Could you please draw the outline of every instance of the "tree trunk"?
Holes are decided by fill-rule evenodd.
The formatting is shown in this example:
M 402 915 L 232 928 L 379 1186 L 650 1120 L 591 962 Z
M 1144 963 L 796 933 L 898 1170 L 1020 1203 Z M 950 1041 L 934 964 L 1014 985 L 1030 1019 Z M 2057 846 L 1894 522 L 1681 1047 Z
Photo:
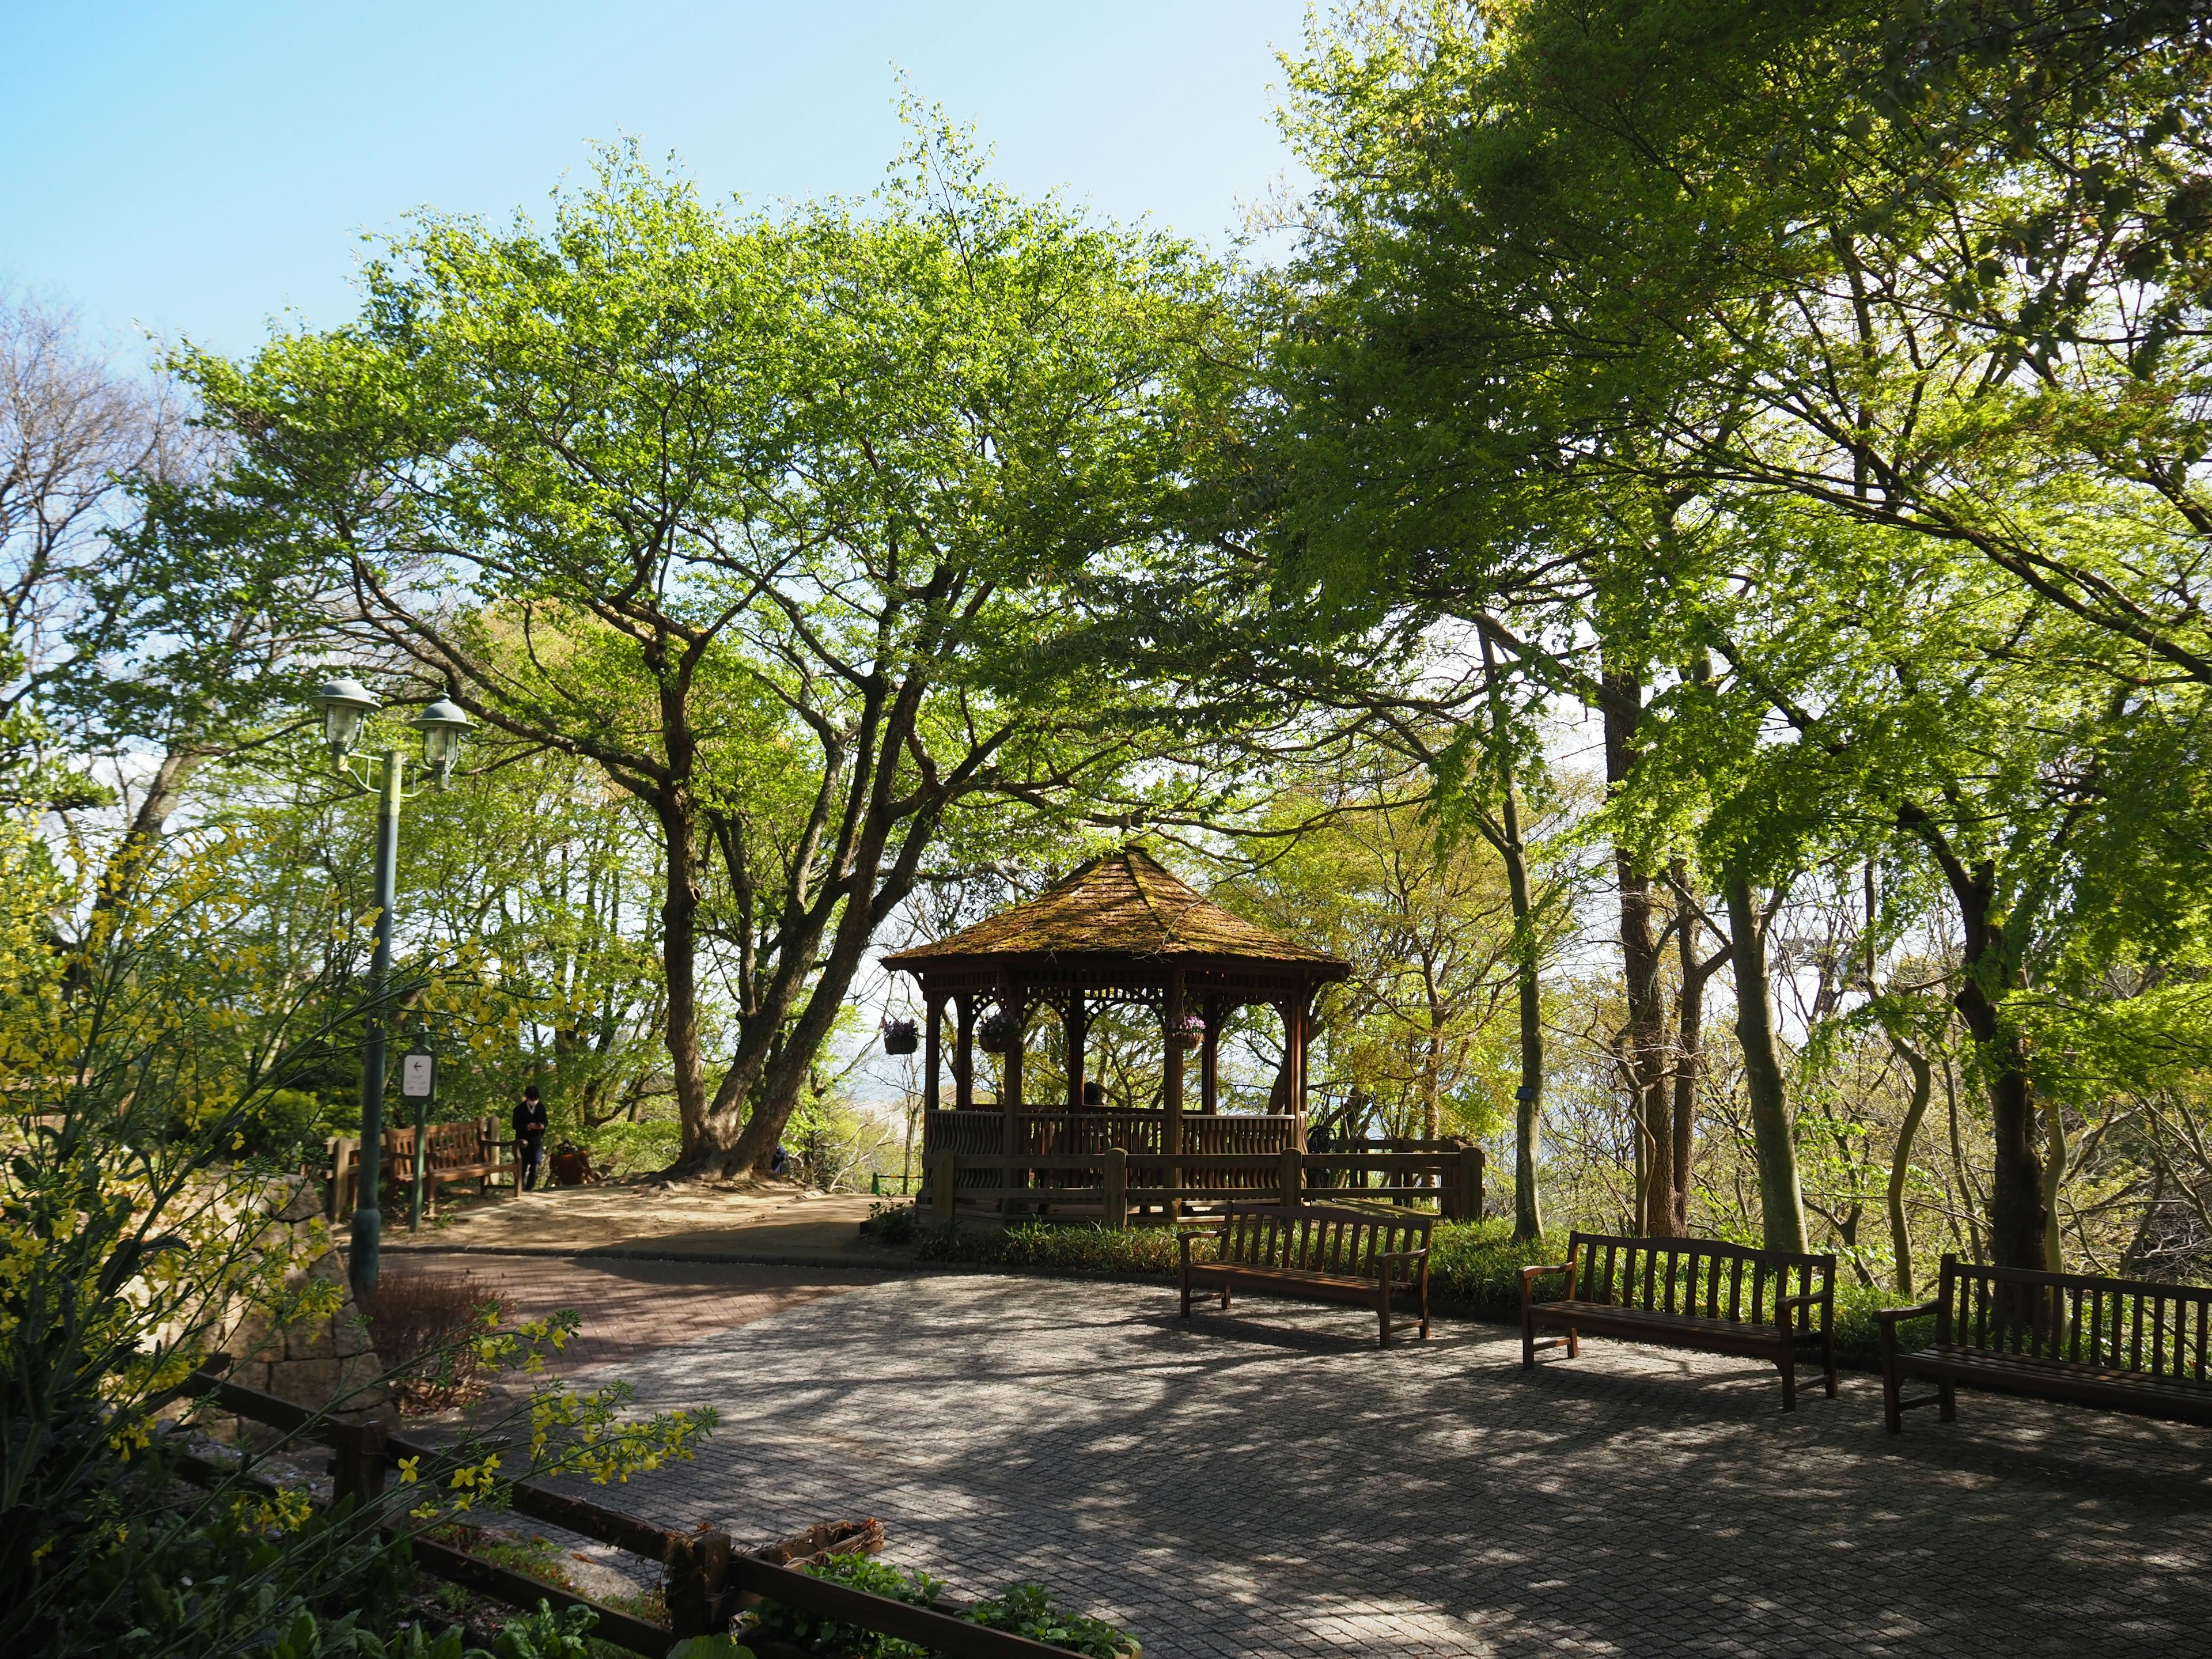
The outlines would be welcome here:
M 1683 873 L 1678 870 L 1674 878 L 1680 896 L 1677 914 L 1677 939 L 1680 982 L 1673 1073 L 1669 1207 L 1670 1231 L 1678 1237 L 1690 1235 L 1688 1211 L 1692 1161 L 1697 1086 L 1702 1075 L 1702 1015 L 1704 988 L 1712 966 L 1699 963 L 1697 953 L 1698 927 L 1694 919 L 1695 907 Z
M 1621 1057 L 1638 1141 L 1638 1228 L 1644 1235 L 1672 1234 L 1673 1133 L 1665 1086 L 1665 1012 L 1659 986 L 1659 952 L 1652 926 L 1651 879 L 1626 849 L 1616 848 L 1615 861 L 1620 895 L 1620 933 L 1627 1018 Z M 1631 781 L 1637 761 L 1633 740 L 1643 708 L 1643 685 L 1636 675 L 1607 670 L 1601 691 L 1608 790 L 1618 794 Z
M 2053 1273 L 2064 1272 L 2061 1219 L 2057 1200 L 2069 1158 L 2063 1106 L 2056 1098 L 2047 1098 L 2045 1106 L 2047 1127 L 2047 1152 L 2043 1176 L 2042 1194 L 2045 1218 L 2044 1269 Z
M 1759 1173 L 1765 1244 L 1771 1249 L 1802 1252 L 1807 1248 L 1806 1230 L 1794 1139 L 1775 1036 L 1764 928 L 1747 879 L 1732 876 L 1726 884 L 1737 1002 L 1736 1030 L 1742 1051 Z
M 1515 1117 L 1515 1238 L 1526 1241 L 1540 1237 L 1543 1230 L 1537 1170 L 1540 1146 L 1544 1054 L 1538 954 L 1525 848 L 1521 841 L 1516 805 L 1510 780 L 1503 793 L 1503 836 L 1498 848 L 1504 863 L 1515 929 L 1514 954 L 1518 1005 L 1520 1074 Z
M 1437 1013 L 1432 1004 L 1430 1012 L 1431 1024 L 1425 1041 L 1420 1083 L 1420 1100 L 1422 1116 L 1422 1138 L 1432 1141 L 1440 1136 L 1440 1083 L 1442 1031 L 1437 1023 Z
M 888 793 L 908 726 L 894 716 L 882 738 L 883 759 L 869 789 L 870 803 L 855 844 L 838 864 L 850 872 L 842 882 L 831 946 L 815 970 L 805 1006 L 793 1024 L 781 1056 L 765 1067 L 757 1103 L 724 1163 L 730 1173 L 766 1170 L 814 1057 L 830 1036 L 879 924 L 912 891 L 921 853 L 933 836 L 935 812 L 927 809 L 908 819 L 902 843 L 887 871 L 884 861 L 896 812 Z M 832 895 L 825 889 L 816 913 L 826 921 Z M 902 697 L 900 712 L 911 720 Z
M 1923 811 L 1909 805 L 1899 810 L 1899 826 L 1917 836 L 1935 856 L 1952 891 L 1965 933 L 1960 983 L 1953 1002 L 1977 1046 L 1990 1102 L 1994 1157 L 1990 1204 L 1990 1250 L 1996 1265 L 2031 1269 L 2045 1266 L 2048 1222 L 2042 1159 L 2037 1146 L 2033 1091 L 2024 1042 L 2002 1018 L 2002 1001 L 2022 986 L 2013 943 L 1996 907 L 1996 866 L 1986 861 L 1969 872 L 1955 854 L 1939 827 Z
M 2022 1043 L 2001 1028 L 1995 1006 L 1971 978 L 1957 1000 L 1962 1014 L 1982 1053 L 1991 1105 L 1994 1164 L 1990 1197 L 1989 1243 L 1993 1261 L 1999 1265 L 2042 1270 L 2046 1261 L 2047 1214 L 2044 1196 L 2044 1165 L 2036 1144 L 2034 1098 Z
M 1914 1139 L 1929 1104 L 1932 1092 L 1932 1067 L 1925 1056 L 1893 1035 L 1889 1040 L 1893 1051 L 1906 1065 L 1913 1079 L 1911 1102 L 1899 1134 L 1888 1177 L 1887 1194 L 1895 1266 L 1895 1285 L 1900 1296 L 1909 1298 L 1915 1293 L 1911 1240 L 1903 1200 Z
M 1537 1167 L 1540 1151 L 1544 1055 L 1539 951 L 1526 847 L 1522 842 L 1513 769 L 1505 740 L 1497 666 L 1489 634 L 1480 635 L 1485 678 L 1492 704 L 1492 732 L 1498 774 L 1501 816 L 1494 826 L 1482 812 L 1474 816 L 1504 866 L 1514 931 L 1512 951 L 1518 1005 L 1520 1074 L 1515 1114 L 1515 1238 L 1524 1242 L 1541 1237 L 1542 1224 Z
M 666 1045 L 669 1054 L 682 1133 L 680 1158 L 688 1164 L 716 1150 L 707 1105 L 699 1042 L 696 977 L 696 920 L 701 897 L 694 821 L 688 792 L 679 788 L 660 790 L 654 802 L 662 835 L 666 867 L 661 909 L 663 963 L 667 990 Z
M 174 744 L 165 752 L 103 876 L 92 908 L 95 916 L 109 909 L 120 900 L 161 839 L 167 818 L 175 811 L 188 778 L 216 750 L 191 744 Z

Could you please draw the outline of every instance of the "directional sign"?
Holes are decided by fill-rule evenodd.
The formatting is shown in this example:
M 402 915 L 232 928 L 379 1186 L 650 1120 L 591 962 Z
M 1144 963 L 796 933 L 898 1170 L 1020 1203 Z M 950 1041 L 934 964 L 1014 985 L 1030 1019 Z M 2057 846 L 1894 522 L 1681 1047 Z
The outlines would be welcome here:
M 406 1098 L 424 1098 L 433 1095 L 434 1085 L 435 1056 L 428 1050 L 418 1048 L 404 1055 L 401 1071 L 401 1094 Z

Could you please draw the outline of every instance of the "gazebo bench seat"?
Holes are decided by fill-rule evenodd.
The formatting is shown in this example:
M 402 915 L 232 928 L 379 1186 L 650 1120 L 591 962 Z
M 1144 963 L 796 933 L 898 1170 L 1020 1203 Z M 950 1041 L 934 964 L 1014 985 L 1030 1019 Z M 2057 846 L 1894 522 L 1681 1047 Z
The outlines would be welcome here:
M 1393 1319 L 1393 1285 L 1418 1297 L 1419 1336 L 1429 1337 L 1428 1262 L 1433 1217 L 1419 1212 L 1384 1212 L 1339 1206 L 1240 1206 L 1231 1203 L 1213 1233 L 1214 1261 L 1194 1261 L 1192 1246 L 1208 1234 L 1194 1230 L 1182 1234 L 1182 1318 L 1190 1317 L 1194 1297 L 1201 1287 L 1218 1288 L 1222 1310 L 1230 1309 L 1235 1288 L 1300 1299 L 1349 1303 L 1374 1308 L 1378 1320 L 1378 1346 L 1387 1346 L 1395 1331 L 1413 1322 Z

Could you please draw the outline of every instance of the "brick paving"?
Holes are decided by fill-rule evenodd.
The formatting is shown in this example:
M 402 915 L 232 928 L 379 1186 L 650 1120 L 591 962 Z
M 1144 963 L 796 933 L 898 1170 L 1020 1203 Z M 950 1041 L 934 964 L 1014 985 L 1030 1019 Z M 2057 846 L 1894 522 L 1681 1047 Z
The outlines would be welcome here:
M 724 1424 L 697 1461 L 633 1486 L 635 1507 L 666 1522 L 710 1521 L 761 1540 L 826 1518 L 874 1512 L 890 1528 L 889 1559 L 943 1576 L 968 1595 L 1032 1578 L 1135 1632 L 1153 1659 L 1214 1654 L 2017 1655 L 2188 1653 L 2212 1650 L 2212 1437 L 2201 1431 L 1966 1394 L 1955 1426 L 1918 1414 L 1899 1442 L 1882 1434 L 1876 1384 L 1850 1376 L 1836 1402 L 1814 1392 L 1785 1418 L 1771 1375 L 1724 1361 L 1601 1341 L 1524 1377 L 1511 1333 L 1440 1322 L 1437 1340 L 1377 1353 L 1357 1312 L 1254 1301 L 1182 1327 L 1166 1288 L 964 1275 L 881 1283 L 794 1299 L 733 1326 L 616 1361 L 648 1404 L 713 1403 Z

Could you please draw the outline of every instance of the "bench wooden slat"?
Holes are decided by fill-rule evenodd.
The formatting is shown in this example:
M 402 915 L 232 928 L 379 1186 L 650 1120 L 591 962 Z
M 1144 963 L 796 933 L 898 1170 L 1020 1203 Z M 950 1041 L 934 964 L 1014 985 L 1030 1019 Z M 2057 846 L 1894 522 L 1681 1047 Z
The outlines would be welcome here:
M 1837 1394 L 1832 1334 L 1834 1256 L 1765 1251 L 1723 1241 L 1691 1238 L 1632 1238 L 1574 1232 L 1565 1263 L 1522 1269 L 1524 1366 L 1534 1366 L 1538 1343 L 1538 1326 L 1563 1330 L 1568 1358 L 1576 1358 L 1582 1329 L 1769 1359 L 1781 1374 L 1784 1409 L 1795 1408 L 1796 1349 L 1810 1341 L 1820 1344 L 1827 1393 Z M 1561 1301 L 1539 1303 L 1534 1294 L 1540 1279 L 1564 1274 L 1567 1296 Z M 1747 1316 L 1743 1290 L 1747 1271 L 1751 1287 Z
M 1420 1336 L 1429 1335 L 1428 1257 L 1433 1218 L 1417 1213 L 1400 1218 L 1333 1206 L 1241 1206 L 1230 1204 L 1214 1235 L 1215 1261 L 1194 1261 L 1191 1247 L 1202 1234 L 1188 1232 L 1182 1238 L 1182 1317 L 1190 1317 L 1194 1296 L 1201 1284 L 1217 1289 L 1225 1311 L 1237 1286 L 1278 1294 L 1366 1304 L 1374 1307 L 1378 1317 L 1378 1344 L 1384 1346 L 1401 1323 L 1391 1316 L 1393 1287 L 1403 1288 L 1419 1296 Z

